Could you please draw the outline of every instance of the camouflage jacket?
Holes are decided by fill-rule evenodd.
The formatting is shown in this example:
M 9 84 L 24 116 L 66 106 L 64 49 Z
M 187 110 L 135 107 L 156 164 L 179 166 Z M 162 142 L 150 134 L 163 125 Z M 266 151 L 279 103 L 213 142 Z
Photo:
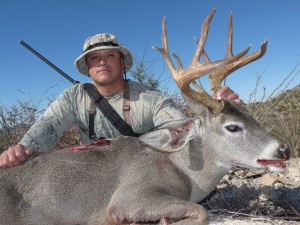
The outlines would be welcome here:
M 58 141 L 63 132 L 74 124 L 80 128 L 80 141 L 83 145 L 91 141 L 88 136 L 89 111 L 91 100 L 86 92 L 83 88 L 83 84 L 76 84 L 63 92 L 48 108 L 43 115 L 28 131 L 19 143 L 28 148 L 32 148 L 34 151 L 43 152 L 51 150 Z M 186 118 L 175 106 L 173 101 L 160 92 L 154 89 L 134 81 L 129 81 L 130 101 L 130 110 L 131 124 L 132 128 L 135 133 L 144 133 L 152 129 L 169 126 L 173 124 L 179 123 L 186 119 Z M 94 129 L 97 137 L 113 138 L 121 135 L 117 129 L 116 130 L 97 107 L 95 118 Z M 124 119 L 123 110 L 123 91 L 111 97 L 107 97 L 107 100 L 120 116 Z

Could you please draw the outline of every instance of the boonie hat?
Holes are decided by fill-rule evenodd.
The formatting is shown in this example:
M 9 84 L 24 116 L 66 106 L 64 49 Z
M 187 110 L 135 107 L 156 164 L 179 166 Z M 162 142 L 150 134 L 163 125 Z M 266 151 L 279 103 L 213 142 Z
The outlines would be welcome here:
M 121 53 L 124 60 L 125 72 L 128 72 L 131 68 L 133 64 L 133 58 L 131 52 L 127 48 L 122 46 L 121 44 L 114 35 L 108 33 L 104 33 L 102 34 L 97 34 L 86 39 L 86 40 L 83 47 L 83 52 L 74 62 L 75 66 L 79 72 L 85 75 L 89 76 L 88 72 L 88 68 L 85 60 L 85 56 L 89 53 L 97 50 L 106 49 L 115 49 L 119 51 Z

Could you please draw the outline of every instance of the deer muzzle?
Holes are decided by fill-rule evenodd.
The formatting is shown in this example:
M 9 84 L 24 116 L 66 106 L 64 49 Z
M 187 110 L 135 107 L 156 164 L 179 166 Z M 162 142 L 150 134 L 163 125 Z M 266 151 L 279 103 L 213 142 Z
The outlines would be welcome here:
M 273 166 L 284 169 L 285 167 L 286 169 L 286 162 L 289 160 L 290 156 L 290 148 L 285 144 L 281 144 L 277 150 L 277 152 L 276 159 L 259 159 L 258 158 L 257 163 L 266 167 L 269 166 Z

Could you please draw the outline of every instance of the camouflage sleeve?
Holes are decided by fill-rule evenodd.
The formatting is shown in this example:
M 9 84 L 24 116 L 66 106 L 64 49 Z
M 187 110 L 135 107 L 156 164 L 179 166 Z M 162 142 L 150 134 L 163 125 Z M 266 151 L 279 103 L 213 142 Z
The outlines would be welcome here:
M 166 96 L 162 95 L 157 101 L 155 105 L 154 116 L 153 120 L 156 128 L 161 128 L 166 127 L 173 126 L 187 120 L 187 118 L 176 106 L 173 100 L 170 98 Z
M 27 132 L 19 143 L 27 148 L 31 148 L 37 152 L 45 152 L 51 150 L 55 145 L 58 142 L 59 138 L 67 128 L 69 128 L 74 122 L 74 113 L 72 101 L 73 98 L 69 98 L 74 95 L 74 88 L 71 87 L 60 95 L 57 100 L 51 103 L 45 112 L 41 119 L 38 120 Z

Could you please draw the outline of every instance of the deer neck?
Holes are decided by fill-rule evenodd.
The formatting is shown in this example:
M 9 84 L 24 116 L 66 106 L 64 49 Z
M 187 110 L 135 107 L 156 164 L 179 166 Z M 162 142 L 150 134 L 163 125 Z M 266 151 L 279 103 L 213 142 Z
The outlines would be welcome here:
M 190 201 L 195 202 L 199 202 L 209 194 L 215 187 L 219 183 L 223 176 L 227 173 L 230 168 L 229 165 L 226 165 L 216 160 L 213 147 L 209 145 L 208 136 L 205 132 L 205 128 L 202 128 L 200 124 L 199 128 L 196 121 L 195 125 L 198 127 L 193 131 L 198 133 L 198 137 L 191 140 L 187 146 L 183 150 L 179 151 L 172 155 L 172 160 L 175 165 L 185 174 L 190 178 L 191 188 Z

